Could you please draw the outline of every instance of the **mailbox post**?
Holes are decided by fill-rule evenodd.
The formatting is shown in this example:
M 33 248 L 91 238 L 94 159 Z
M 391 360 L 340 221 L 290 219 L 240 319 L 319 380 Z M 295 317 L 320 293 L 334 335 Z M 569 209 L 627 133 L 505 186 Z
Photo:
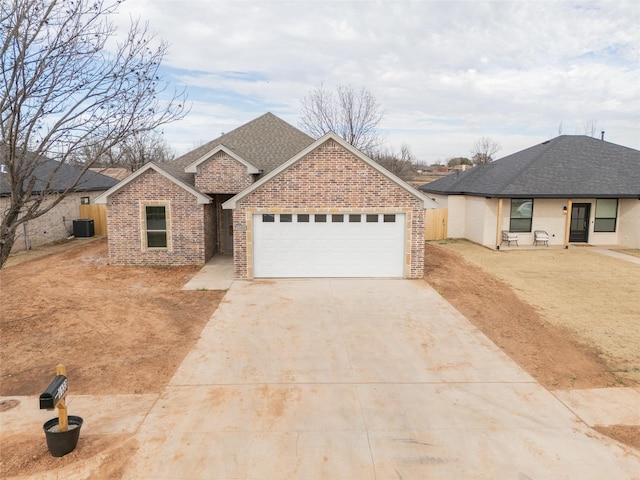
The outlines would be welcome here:
M 58 408 L 58 418 L 54 418 L 50 420 L 43 425 L 48 447 L 51 454 L 55 457 L 61 457 L 74 450 L 77 444 L 83 419 L 77 416 L 68 416 L 66 401 L 66 397 L 68 390 L 68 382 L 66 374 L 66 369 L 64 365 L 58 365 L 56 368 L 56 375 L 48 387 L 40 396 L 40 409 L 52 410 Z
M 65 400 L 68 388 L 68 383 L 66 375 L 66 367 L 60 363 L 56 368 L 56 376 L 46 390 L 40 396 L 40 409 L 52 410 L 54 408 L 58 408 L 59 430 L 63 432 L 68 430 L 68 414 Z

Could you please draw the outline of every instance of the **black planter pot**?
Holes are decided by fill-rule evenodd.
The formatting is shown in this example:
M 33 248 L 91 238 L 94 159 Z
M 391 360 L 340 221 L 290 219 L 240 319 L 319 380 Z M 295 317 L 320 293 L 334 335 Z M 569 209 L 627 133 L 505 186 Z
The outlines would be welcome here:
M 54 418 L 44 423 L 43 427 L 45 434 L 48 448 L 52 456 L 57 457 L 61 457 L 73 451 L 76 447 L 78 441 L 83 420 L 80 416 L 69 416 L 68 417 L 68 430 L 64 432 L 58 432 L 59 418 Z

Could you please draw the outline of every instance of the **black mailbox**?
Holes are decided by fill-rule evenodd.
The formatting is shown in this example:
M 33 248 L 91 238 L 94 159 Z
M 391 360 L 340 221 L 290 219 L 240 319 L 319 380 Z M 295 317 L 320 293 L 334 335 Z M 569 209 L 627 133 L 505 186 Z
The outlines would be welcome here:
M 67 391 L 68 387 L 67 377 L 63 375 L 57 375 L 45 391 L 40 396 L 40 409 L 54 409 Z

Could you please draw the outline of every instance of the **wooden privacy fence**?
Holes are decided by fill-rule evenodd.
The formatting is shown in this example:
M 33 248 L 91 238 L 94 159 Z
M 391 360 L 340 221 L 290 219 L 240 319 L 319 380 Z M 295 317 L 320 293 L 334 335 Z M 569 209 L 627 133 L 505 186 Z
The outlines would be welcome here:
M 427 209 L 425 212 L 425 240 L 442 240 L 447 238 L 447 229 L 448 209 L 444 208 L 445 209 Z
M 107 231 L 107 216 L 106 205 L 85 204 L 81 204 L 79 214 L 80 218 L 85 219 L 94 219 L 94 231 L 95 235 L 106 235 Z

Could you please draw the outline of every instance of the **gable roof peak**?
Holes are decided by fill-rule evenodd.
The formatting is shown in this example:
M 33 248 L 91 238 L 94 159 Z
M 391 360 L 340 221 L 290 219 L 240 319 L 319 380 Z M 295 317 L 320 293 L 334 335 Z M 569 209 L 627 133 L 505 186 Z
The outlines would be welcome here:
M 299 152 L 238 194 L 223 203 L 223 209 L 232 209 L 236 208 L 237 202 L 251 193 L 270 180 L 289 168 L 296 163 L 304 158 L 310 153 L 329 141 L 333 141 L 338 145 L 345 149 L 371 167 L 421 201 L 424 208 L 437 208 L 437 203 L 410 185 L 370 158 L 355 147 L 333 132 L 329 132 Z
M 314 139 L 305 133 L 270 112 L 268 112 L 214 139 L 176 159 L 173 163 L 185 168 L 203 159 L 207 159 L 209 155 L 221 146 L 233 152 L 246 163 L 265 173 L 267 173 L 286 161 L 298 152 L 313 143 Z

